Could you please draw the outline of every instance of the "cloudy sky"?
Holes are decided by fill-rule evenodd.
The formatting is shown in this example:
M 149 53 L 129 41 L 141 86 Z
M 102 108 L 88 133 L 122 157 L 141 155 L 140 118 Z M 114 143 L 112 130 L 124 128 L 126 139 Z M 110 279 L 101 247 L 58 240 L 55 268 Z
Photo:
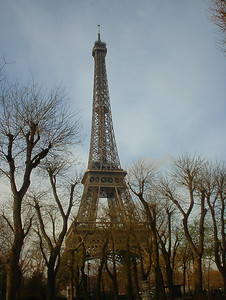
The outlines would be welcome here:
M 82 133 L 85 137 L 83 146 L 76 150 L 80 154 L 83 161 L 87 164 L 89 147 L 92 105 L 93 73 L 93 59 L 91 55 L 92 48 L 97 36 L 97 24 L 101 24 L 101 39 L 107 43 L 108 51 L 106 61 L 114 127 L 119 155 L 123 166 L 135 161 L 141 157 L 149 157 L 160 160 L 186 152 L 202 154 L 212 159 L 226 160 L 226 57 L 216 48 L 216 28 L 208 19 L 207 0 L 54 0 L 0 0 L 0 55 L 5 57 L 8 63 L 6 71 L 10 79 L 25 83 L 32 78 L 48 88 L 61 82 L 68 92 L 71 100 L 71 110 L 79 112 L 83 127 Z

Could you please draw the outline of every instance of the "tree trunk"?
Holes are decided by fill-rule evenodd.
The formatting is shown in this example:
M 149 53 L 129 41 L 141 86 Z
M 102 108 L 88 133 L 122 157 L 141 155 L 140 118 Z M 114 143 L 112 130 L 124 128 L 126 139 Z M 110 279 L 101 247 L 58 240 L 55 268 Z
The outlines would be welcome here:
M 195 296 L 198 300 L 202 295 L 202 262 L 201 257 L 197 256 L 195 256 L 194 259 L 194 276 L 195 292 Z
M 225 256 L 223 252 L 222 256 L 222 265 L 220 262 L 220 254 L 217 252 L 219 252 L 218 247 L 214 246 L 216 247 L 215 252 L 215 262 L 220 273 L 222 277 L 224 286 L 224 293 L 226 296 L 226 265 L 225 258 L 224 259 Z M 223 249 L 222 251 L 224 251 Z
M 83 288 L 84 296 L 84 300 L 88 300 L 88 278 L 86 277 L 88 277 L 84 272 L 83 279 Z
M 161 300 L 166 300 L 166 295 L 165 290 L 163 277 L 159 262 L 159 255 L 157 242 L 156 237 L 152 239 L 153 241 L 153 264 L 155 273 L 155 277 L 156 295 L 156 299 Z M 152 235 L 154 235 L 153 233 Z
M 186 279 L 186 262 L 183 262 L 183 295 L 185 295 L 185 291 Z
M 48 266 L 48 270 L 47 283 L 47 300 L 55 300 L 56 294 L 55 281 L 55 277 L 54 268 L 53 268 L 50 266 Z
M 19 262 L 21 251 L 23 244 L 25 236 L 22 227 L 21 216 L 20 211 L 21 213 L 21 202 L 22 200 L 18 195 L 14 197 L 14 207 L 13 211 L 14 225 L 14 240 L 11 252 L 10 251 L 9 257 L 7 263 L 7 279 L 6 296 L 6 300 L 18 300 L 19 298 L 21 282 L 22 275 L 20 265 L 19 267 Z
M 139 198 L 144 207 L 147 217 L 150 223 L 152 241 L 153 257 L 153 265 L 155 272 L 155 277 L 156 295 L 156 299 L 159 300 L 164 300 L 167 298 L 166 295 L 164 286 L 164 282 L 159 262 L 159 250 L 156 232 L 156 225 L 155 220 L 152 215 L 148 204 L 144 199 L 142 195 L 143 194 L 138 194 Z
M 223 278 L 224 290 L 224 295 L 226 295 L 226 270 L 225 270 Z
M 156 229 L 153 218 L 149 218 L 150 221 L 151 219 L 151 232 L 152 240 L 153 258 L 153 265 L 155 273 L 155 277 L 156 295 L 156 299 L 159 300 L 165 300 L 167 299 L 165 291 L 164 282 L 162 273 L 159 260 L 159 248 L 157 240 L 156 231 L 155 232 Z
M 12 250 L 7 266 L 7 283 L 6 296 L 6 300 L 18 300 L 19 298 L 21 282 L 22 273 L 18 262 L 21 250 L 22 245 L 20 246 L 16 244 L 18 243 L 14 243 L 14 245 L 13 249 L 16 251 Z
M 196 296 L 198 300 L 202 295 L 203 294 L 202 289 L 202 260 L 203 252 L 204 246 L 203 248 L 204 234 L 204 224 L 203 226 L 205 213 L 204 208 L 201 213 L 199 229 L 199 246 L 198 250 L 195 246 L 188 229 L 188 219 L 186 215 L 183 220 L 183 224 L 184 228 L 185 236 L 189 244 L 193 254 L 193 258 L 194 262 L 193 261 L 194 273 L 195 296 Z
M 155 295 L 157 300 L 165 300 L 167 299 L 165 291 L 163 278 L 162 275 L 161 269 L 159 265 L 157 265 L 154 267 L 155 271 L 155 281 L 156 291 L 156 295 Z
M 174 288 L 173 283 L 173 275 L 170 263 L 168 260 L 166 263 L 166 271 L 167 283 L 169 291 L 169 295 L 168 299 L 170 300 L 174 300 L 175 298 Z
M 165 245 L 162 241 L 160 236 L 158 236 L 162 247 L 162 252 L 165 264 L 166 274 L 167 283 L 169 291 L 168 299 L 170 300 L 174 300 L 175 298 L 174 292 L 173 279 L 173 273 L 171 265 L 170 256 L 170 251 L 168 251 L 165 249 Z
M 118 300 L 118 286 L 116 277 L 115 276 L 112 278 L 113 288 L 113 294 L 114 300 Z
M 73 300 L 73 290 L 74 274 L 74 253 L 75 252 L 71 251 L 70 250 L 69 255 L 71 258 L 69 265 L 69 289 L 70 295 L 69 299 L 72 300 Z

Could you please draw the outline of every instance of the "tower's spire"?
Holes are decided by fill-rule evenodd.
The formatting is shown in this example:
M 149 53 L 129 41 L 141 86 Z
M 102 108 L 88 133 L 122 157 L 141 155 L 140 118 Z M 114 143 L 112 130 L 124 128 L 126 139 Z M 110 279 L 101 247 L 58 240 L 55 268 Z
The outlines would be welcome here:
M 102 41 L 100 39 L 100 25 L 97 25 L 98 37 L 98 42 Z

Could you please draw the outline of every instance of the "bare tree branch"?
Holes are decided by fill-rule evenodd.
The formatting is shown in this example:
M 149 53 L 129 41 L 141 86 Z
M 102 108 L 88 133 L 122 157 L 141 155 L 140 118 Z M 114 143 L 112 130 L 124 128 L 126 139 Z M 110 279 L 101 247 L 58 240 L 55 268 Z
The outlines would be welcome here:
M 209 10 L 210 20 L 217 26 L 218 32 L 219 33 L 217 33 L 219 37 L 217 42 L 220 50 L 225 54 L 226 54 L 226 1 L 224 0 L 209 0 Z
M 14 233 L 14 229 L 13 226 L 9 220 L 5 215 L 4 212 L 2 216 L 3 218 L 7 223 L 13 233 Z

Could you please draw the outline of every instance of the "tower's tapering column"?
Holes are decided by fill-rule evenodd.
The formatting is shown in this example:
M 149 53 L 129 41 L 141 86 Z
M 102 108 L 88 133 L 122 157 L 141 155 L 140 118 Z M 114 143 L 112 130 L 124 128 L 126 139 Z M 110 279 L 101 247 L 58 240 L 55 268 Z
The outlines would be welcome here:
M 94 58 L 94 78 L 93 101 L 92 127 L 91 131 L 91 135 L 90 150 L 88 168 L 91 169 L 120 169 L 120 163 L 115 141 L 112 119 L 109 93 L 105 60 L 105 58 L 107 51 L 106 44 L 100 40 L 100 28 L 98 24 L 98 41 L 95 42 L 93 49 L 92 54 Z

